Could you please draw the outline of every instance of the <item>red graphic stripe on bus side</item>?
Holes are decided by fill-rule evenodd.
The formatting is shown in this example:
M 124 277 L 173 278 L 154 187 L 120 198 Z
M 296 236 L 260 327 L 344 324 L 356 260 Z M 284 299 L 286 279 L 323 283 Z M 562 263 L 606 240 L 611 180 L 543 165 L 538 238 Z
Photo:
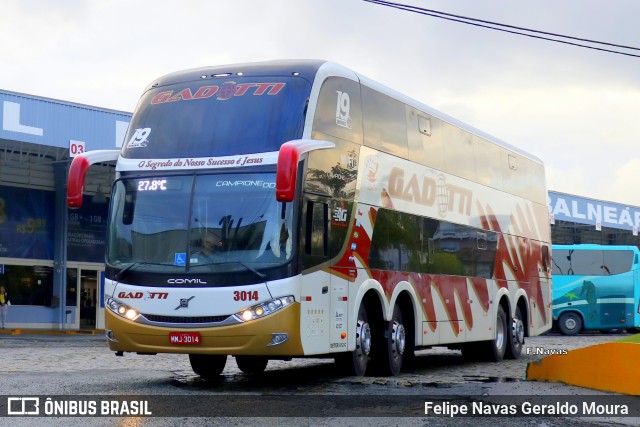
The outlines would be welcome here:
M 348 241 L 344 251 L 335 266 L 330 268 L 331 271 L 338 273 L 346 268 L 353 269 L 353 274 L 349 276 L 350 281 L 356 278 L 358 274 L 358 270 L 355 264 L 355 257 L 359 260 L 365 268 L 368 268 L 368 260 L 371 247 L 371 238 L 362 225 L 365 219 L 371 222 L 372 226 L 375 222 L 377 212 L 374 208 L 370 208 L 367 212 L 356 207 L 357 210 Z M 351 248 L 355 245 L 355 249 Z
M 542 260 L 542 245 L 537 241 L 532 240 L 526 246 L 525 239 L 502 233 L 497 218 L 488 207 L 488 218 L 492 230 L 497 232 L 498 238 L 495 264 L 494 269 L 494 278 L 506 286 L 507 280 L 507 271 L 515 278 L 519 287 L 524 289 L 529 299 L 535 301 L 538 310 L 544 323 L 548 322 L 544 305 L 542 282 L 539 277 L 538 262 Z M 519 208 L 516 213 L 521 224 L 527 223 L 527 219 Z M 511 217 L 511 224 L 517 224 L 516 218 Z M 521 262 L 518 252 L 522 255 L 523 260 Z
M 447 321 L 463 321 L 468 329 L 473 329 L 474 323 L 471 305 L 467 302 L 470 300 L 466 277 L 411 273 L 370 270 L 370 275 L 380 283 L 389 299 L 398 283 L 405 281 L 410 282 L 420 297 L 427 321 L 438 321 L 435 310 L 432 287 L 434 287 L 444 306 L 447 313 Z M 484 297 L 478 294 L 483 307 L 488 307 L 488 292 L 484 292 Z M 459 319 L 457 308 L 456 299 L 461 301 L 460 308 L 464 319 Z M 453 323 L 449 323 L 455 335 L 459 334 L 459 328 Z M 484 289 L 487 290 L 486 279 L 477 279 L 478 282 L 485 280 Z M 435 331 L 435 326 L 430 323 L 431 329 Z M 477 288 L 483 289 L 483 285 Z

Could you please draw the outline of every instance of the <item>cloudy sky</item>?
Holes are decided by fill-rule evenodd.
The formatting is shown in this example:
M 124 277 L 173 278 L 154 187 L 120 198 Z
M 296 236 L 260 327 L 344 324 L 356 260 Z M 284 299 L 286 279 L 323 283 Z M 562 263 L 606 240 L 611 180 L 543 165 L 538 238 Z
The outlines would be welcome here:
M 359 0 L 107 0 L 1 0 L 0 5 L 0 83 L 2 89 L 131 112 L 144 87 L 155 78 L 173 71 L 201 66 L 285 58 L 325 59 L 337 62 L 540 157 L 546 164 L 549 190 L 640 206 L 640 57 L 620 55 L 519 36 L 397 10 Z M 636 0 L 490 0 L 395 0 L 420 7 L 520 27 L 640 48 L 640 3 Z M 640 49 L 623 51 L 640 56 Z

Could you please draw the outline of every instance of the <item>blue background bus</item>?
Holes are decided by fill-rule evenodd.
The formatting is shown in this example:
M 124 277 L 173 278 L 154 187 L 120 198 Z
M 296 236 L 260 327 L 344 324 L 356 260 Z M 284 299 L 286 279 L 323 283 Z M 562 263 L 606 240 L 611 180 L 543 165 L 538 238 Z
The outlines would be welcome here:
M 553 271 L 553 318 L 557 330 L 566 335 L 574 335 L 583 330 L 591 330 L 632 329 L 640 326 L 639 302 L 640 294 L 640 276 L 639 249 L 634 246 L 606 246 L 591 244 L 552 246 Z

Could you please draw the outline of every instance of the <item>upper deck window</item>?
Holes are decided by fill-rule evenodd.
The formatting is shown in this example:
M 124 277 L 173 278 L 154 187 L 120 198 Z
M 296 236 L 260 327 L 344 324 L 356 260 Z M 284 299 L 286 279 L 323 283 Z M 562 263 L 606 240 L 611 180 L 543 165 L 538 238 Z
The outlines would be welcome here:
M 143 95 L 134 113 L 122 150 L 123 157 L 132 159 L 221 156 L 277 151 L 282 143 L 301 137 L 305 118 L 305 110 L 310 90 L 310 84 L 302 78 L 284 77 L 230 77 L 223 79 L 215 79 L 164 86 L 150 90 Z
M 408 146 L 406 122 L 406 107 L 402 102 L 367 87 L 363 85 L 362 93 L 364 140 L 365 145 L 403 158 L 408 158 Z

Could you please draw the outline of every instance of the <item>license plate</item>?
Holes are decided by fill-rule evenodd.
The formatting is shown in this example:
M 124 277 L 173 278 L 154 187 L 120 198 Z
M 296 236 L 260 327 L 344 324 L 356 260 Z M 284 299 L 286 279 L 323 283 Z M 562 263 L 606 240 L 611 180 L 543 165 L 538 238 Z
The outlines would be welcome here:
M 170 344 L 177 345 L 197 345 L 201 344 L 201 336 L 199 332 L 170 332 L 169 336 Z

